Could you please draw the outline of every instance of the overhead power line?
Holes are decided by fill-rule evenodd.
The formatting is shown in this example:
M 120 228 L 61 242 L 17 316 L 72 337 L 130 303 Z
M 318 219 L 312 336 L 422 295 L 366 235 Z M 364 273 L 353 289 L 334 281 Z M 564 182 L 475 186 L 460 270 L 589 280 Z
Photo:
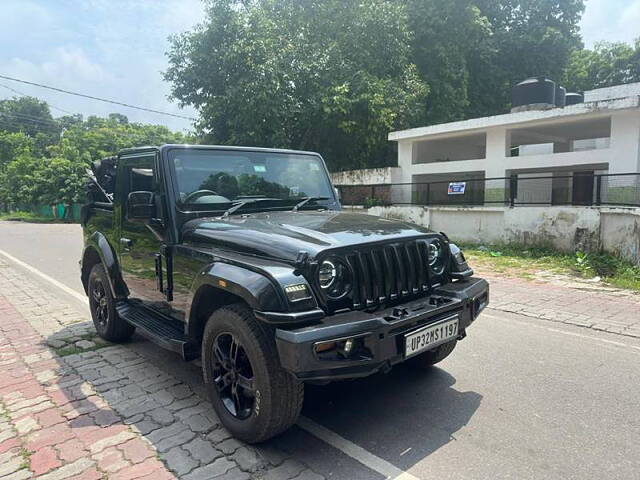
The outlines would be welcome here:
M 137 106 L 113 100 L 93 96 L 59 88 L 37 83 L 11 77 L 0 74 L 0 78 L 25 84 L 47 89 L 63 93 L 81 97 L 112 104 L 123 106 L 129 108 L 158 114 L 178 118 L 196 121 L 196 118 L 183 115 L 170 113 L 144 107 Z
M 6 85 L 0 83 L 0 87 L 2 87 L 11 91 L 14 93 L 24 97 L 28 97 L 31 95 L 26 94 Z M 49 102 L 46 103 L 52 108 L 64 112 L 62 113 L 73 114 L 73 112 L 60 108 L 54 105 Z

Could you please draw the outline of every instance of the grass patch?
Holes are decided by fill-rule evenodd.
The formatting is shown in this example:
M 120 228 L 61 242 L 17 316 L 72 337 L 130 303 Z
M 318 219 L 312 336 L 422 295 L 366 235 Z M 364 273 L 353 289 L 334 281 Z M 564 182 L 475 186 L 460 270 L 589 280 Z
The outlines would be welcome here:
M 30 212 L 20 211 L 16 211 L 18 212 L 4 213 L 0 214 L 0 220 L 13 221 L 18 221 L 30 223 L 77 223 L 70 219 L 63 219 L 43 216 Z
M 22 463 L 21 461 L 20 467 L 21 469 L 25 469 L 30 467 L 30 458 L 34 452 L 31 451 L 24 448 L 20 448 L 19 454 L 22 458 Z
M 113 345 L 112 343 L 105 341 L 94 335 L 90 334 L 83 335 L 77 336 L 78 340 L 75 340 L 74 343 L 70 343 L 62 347 L 58 348 L 54 348 L 55 352 L 61 357 L 93 351 L 108 347 Z M 93 342 L 96 344 L 93 347 L 85 348 L 76 347 L 75 342 L 79 341 L 81 340 L 88 340 Z M 65 341 L 65 338 L 60 340 Z
M 562 253 L 549 248 L 539 247 L 528 247 L 513 245 L 486 246 L 472 245 L 464 245 L 463 249 L 471 265 L 474 265 L 501 273 L 506 273 L 526 278 L 534 278 L 536 272 L 544 270 L 556 273 L 588 279 L 599 277 L 606 283 L 618 287 L 636 291 L 640 291 L 640 267 L 633 264 L 614 255 L 603 253 L 589 253 L 577 252 L 573 254 Z

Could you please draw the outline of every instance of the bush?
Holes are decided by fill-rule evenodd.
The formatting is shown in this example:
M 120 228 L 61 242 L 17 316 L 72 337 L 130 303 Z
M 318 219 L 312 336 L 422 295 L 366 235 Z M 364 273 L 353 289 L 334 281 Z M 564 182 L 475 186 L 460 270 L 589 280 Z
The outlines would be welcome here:
M 384 207 L 389 206 L 392 204 L 390 202 L 377 198 L 366 197 L 364 201 L 363 205 L 365 208 L 380 207 Z

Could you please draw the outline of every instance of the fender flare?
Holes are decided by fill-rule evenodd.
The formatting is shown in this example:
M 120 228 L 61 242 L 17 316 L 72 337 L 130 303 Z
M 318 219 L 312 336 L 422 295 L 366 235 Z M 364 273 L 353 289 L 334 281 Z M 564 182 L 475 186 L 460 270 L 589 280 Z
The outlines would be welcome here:
M 101 232 L 93 232 L 86 240 L 82 258 L 83 281 L 85 274 L 88 279 L 89 271 L 85 271 L 84 264 L 89 250 L 95 250 L 99 256 L 100 260 L 106 271 L 109 281 L 109 285 L 111 292 L 115 298 L 126 296 L 128 293 L 122 282 L 118 281 L 121 280 L 118 260 L 115 252 L 108 240 Z M 85 280 L 82 285 L 86 285 Z
M 283 293 L 276 287 L 276 281 L 264 273 L 259 272 L 237 265 L 218 261 L 207 265 L 199 271 L 193 283 L 187 305 L 187 310 L 185 317 L 188 321 L 189 329 L 198 322 L 196 315 L 196 306 L 207 289 L 202 287 L 211 287 L 221 291 L 227 292 L 243 300 L 254 310 L 277 311 L 286 311 L 286 299 Z

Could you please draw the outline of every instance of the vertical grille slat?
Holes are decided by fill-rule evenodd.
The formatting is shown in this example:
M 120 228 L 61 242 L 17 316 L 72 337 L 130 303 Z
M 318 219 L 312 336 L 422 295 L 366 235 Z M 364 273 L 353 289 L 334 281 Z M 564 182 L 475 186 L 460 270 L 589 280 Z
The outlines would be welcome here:
M 384 260 L 385 272 L 385 279 L 388 285 L 387 295 L 390 300 L 395 300 L 398 296 L 398 288 L 397 277 L 398 275 L 394 260 L 393 259 L 393 253 L 391 247 L 385 246 L 382 250 L 382 255 Z
M 372 275 L 371 275 L 366 255 L 366 253 L 358 252 L 357 256 L 357 260 L 359 271 L 361 278 L 361 296 L 364 306 L 370 306 L 373 304 L 373 300 Z
M 429 282 L 428 276 L 427 261 L 427 243 L 422 240 L 417 242 L 416 243 L 416 248 L 417 250 L 420 268 L 420 285 L 423 291 L 427 291 Z
M 361 307 L 363 302 L 361 295 L 361 286 L 362 280 L 359 273 L 355 254 L 351 254 L 346 256 L 347 263 L 348 263 L 350 268 L 353 273 L 352 284 L 352 294 L 353 308 L 357 309 Z
M 385 278 L 382 267 L 381 262 L 381 250 L 377 249 L 371 251 L 371 257 L 373 269 L 375 272 L 375 281 L 374 283 L 376 287 L 376 302 L 382 303 L 386 301 L 387 297 L 387 291 Z
M 407 262 L 407 267 L 409 282 L 409 287 L 408 289 L 411 294 L 419 293 L 418 282 L 418 272 L 419 266 L 416 262 L 416 259 L 414 253 L 414 243 L 406 243 L 404 246 L 404 251 Z
M 408 277 L 407 268 L 403 258 L 402 251 L 403 249 L 398 245 L 393 245 L 393 250 L 396 264 L 398 268 L 398 274 L 399 284 L 400 288 L 398 292 L 400 296 L 406 296 L 409 292 L 409 281 Z
M 421 240 L 406 241 L 365 248 L 347 254 L 345 258 L 351 269 L 353 275 L 352 282 L 352 300 L 354 309 L 373 307 L 411 295 L 416 295 L 429 290 L 429 281 L 427 267 L 427 241 Z

